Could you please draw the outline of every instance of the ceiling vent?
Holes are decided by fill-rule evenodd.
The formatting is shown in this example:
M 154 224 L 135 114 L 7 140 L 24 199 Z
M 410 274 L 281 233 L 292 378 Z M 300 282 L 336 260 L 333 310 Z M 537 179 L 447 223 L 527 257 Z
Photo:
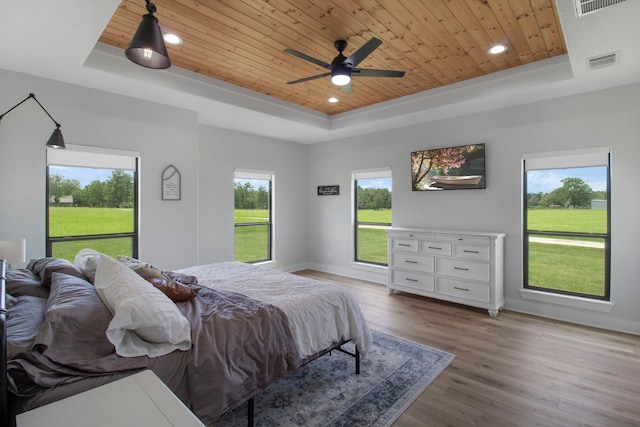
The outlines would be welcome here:
M 609 66 L 615 65 L 618 60 L 618 52 L 614 52 L 590 58 L 586 61 L 588 61 L 588 67 L 590 70 L 597 69 Z
M 598 11 L 607 7 L 612 6 L 619 3 L 625 2 L 627 0 L 574 0 L 578 17 Z

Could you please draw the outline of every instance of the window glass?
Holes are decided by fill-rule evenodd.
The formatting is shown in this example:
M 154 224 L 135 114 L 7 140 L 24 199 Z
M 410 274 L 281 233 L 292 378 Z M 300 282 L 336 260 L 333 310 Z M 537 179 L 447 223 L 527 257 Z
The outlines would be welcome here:
M 610 193 L 608 152 L 597 162 L 584 160 L 585 166 L 580 166 L 580 153 L 570 156 L 564 168 L 561 155 L 549 157 L 548 161 L 533 158 L 528 167 L 525 159 L 524 186 L 525 190 L 524 241 L 525 267 L 524 282 L 526 288 L 608 300 L 610 292 L 609 286 L 610 242 L 609 225 Z
M 234 214 L 235 231 L 234 235 L 235 243 L 235 260 L 250 263 L 271 260 L 272 222 L 272 174 L 264 172 L 236 171 L 234 182 L 234 197 L 235 201 Z
M 391 227 L 392 220 L 391 215 L 391 202 L 392 186 L 391 169 L 376 171 L 354 172 L 354 182 L 355 204 L 354 208 L 355 216 L 354 226 L 355 240 L 355 261 L 360 262 L 383 265 L 388 265 L 387 240 L 386 230 Z
M 113 154 L 104 154 L 93 152 L 87 157 L 68 148 L 65 152 L 48 155 L 47 178 L 47 256 L 67 259 L 73 261 L 77 252 L 84 248 L 90 248 L 111 256 L 125 255 L 137 257 L 137 161 L 135 157 L 123 156 L 125 161 L 111 162 Z M 88 166 L 84 165 L 84 158 L 89 159 Z M 119 168 L 109 168 L 110 164 Z

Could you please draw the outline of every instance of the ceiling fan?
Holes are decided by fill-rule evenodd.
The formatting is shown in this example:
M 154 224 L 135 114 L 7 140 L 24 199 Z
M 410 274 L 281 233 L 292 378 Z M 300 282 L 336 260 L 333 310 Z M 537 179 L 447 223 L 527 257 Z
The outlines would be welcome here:
M 350 57 L 345 57 L 343 53 L 348 43 L 344 40 L 338 40 L 333 44 L 339 53 L 330 64 L 307 55 L 292 49 L 286 49 L 283 51 L 302 59 L 313 63 L 321 67 L 331 70 L 325 73 L 288 82 L 286 84 L 295 84 L 317 79 L 322 77 L 331 76 L 332 83 L 341 87 L 345 93 L 351 93 L 351 86 L 350 82 L 351 78 L 356 76 L 365 77 L 404 77 L 405 71 L 366 69 L 356 68 L 358 64 L 374 51 L 377 47 L 381 45 L 382 41 L 376 38 L 372 38 L 357 50 Z

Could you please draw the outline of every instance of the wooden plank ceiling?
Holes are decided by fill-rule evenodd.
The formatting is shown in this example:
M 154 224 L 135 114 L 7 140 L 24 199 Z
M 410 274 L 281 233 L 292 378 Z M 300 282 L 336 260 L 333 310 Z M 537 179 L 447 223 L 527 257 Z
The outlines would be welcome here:
M 330 115 L 344 112 L 563 54 L 567 51 L 553 0 L 266 0 L 152 0 L 157 8 L 156 15 L 164 32 L 174 32 L 185 40 L 180 46 L 166 45 L 173 65 Z M 349 43 L 343 55 L 348 56 L 374 36 L 384 42 L 357 67 L 406 71 L 403 78 L 357 77 L 352 79 L 352 93 L 346 94 L 327 77 L 293 85 L 286 82 L 323 73 L 328 70 L 283 52 L 288 47 L 328 63 L 337 55 L 333 42 L 342 38 Z M 144 0 L 123 0 L 100 38 L 100 42 L 126 49 L 146 9 Z M 486 50 L 495 43 L 508 44 L 508 51 L 500 55 L 489 55 Z M 340 99 L 336 105 L 326 102 L 331 95 Z

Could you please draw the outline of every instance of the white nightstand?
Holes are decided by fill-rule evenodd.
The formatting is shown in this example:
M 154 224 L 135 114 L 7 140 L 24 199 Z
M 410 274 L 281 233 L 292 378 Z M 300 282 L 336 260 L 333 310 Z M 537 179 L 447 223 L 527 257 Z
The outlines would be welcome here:
M 204 427 L 203 423 L 190 411 L 152 371 L 146 370 L 141 372 L 68 398 L 17 415 L 16 419 L 17 427 L 84 427 L 88 426 L 97 427 L 105 426 L 112 427 L 160 427 L 164 426 L 187 427 Z

